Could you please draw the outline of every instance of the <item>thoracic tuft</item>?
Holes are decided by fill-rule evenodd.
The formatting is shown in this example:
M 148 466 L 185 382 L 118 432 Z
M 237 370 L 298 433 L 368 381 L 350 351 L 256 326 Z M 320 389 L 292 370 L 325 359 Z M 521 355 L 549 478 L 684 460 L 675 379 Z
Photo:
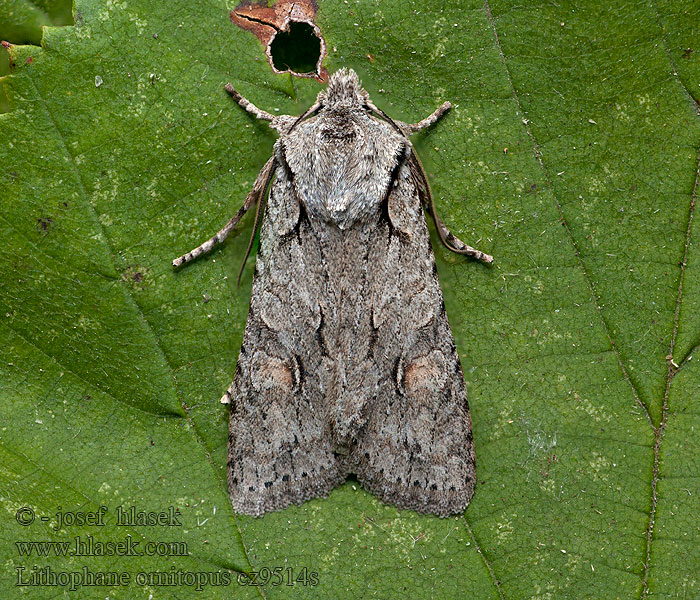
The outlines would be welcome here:
M 358 77 L 354 70 L 350 69 L 342 68 L 331 75 L 327 89 L 319 98 L 325 106 L 330 108 L 349 107 L 356 107 L 363 106 L 368 98 L 368 94 L 362 87 Z

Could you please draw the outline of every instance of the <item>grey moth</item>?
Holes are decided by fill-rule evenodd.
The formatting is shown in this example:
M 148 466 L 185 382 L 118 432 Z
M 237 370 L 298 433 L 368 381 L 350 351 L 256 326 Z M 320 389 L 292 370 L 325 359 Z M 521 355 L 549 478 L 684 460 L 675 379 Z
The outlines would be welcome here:
M 326 495 L 350 474 L 386 504 L 444 517 L 465 510 L 475 486 L 475 463 L 470 416 L 462 371 L 445 310 L 424 212 L 432 214 L 441 241 L 451 250 L 489 263 L 494 259 L 453 237 L 437 215 L 426 176 L 408 136 L 435 123 L 450 107 L 448 101 L 422 121 L 411 124 L 395 120 L 376 107 L 352 70 L 341 69 L 333 74 L 314 104 L 300 116 L 274 116 L 252 105 L 229 84 L 225 88 L 251 115 L 268 121 L 279 134 L 272 156 L 263 167 L 242 207 L 220 232 L 199 247 L 172 262 L 176 268 L 206 252 L 225 239 L 247 210 L 255 206 L 260 235 L 249 314 L 233 381 L 221 401 L 230 404 L 228 484 L 234 510 L 255 516 Z

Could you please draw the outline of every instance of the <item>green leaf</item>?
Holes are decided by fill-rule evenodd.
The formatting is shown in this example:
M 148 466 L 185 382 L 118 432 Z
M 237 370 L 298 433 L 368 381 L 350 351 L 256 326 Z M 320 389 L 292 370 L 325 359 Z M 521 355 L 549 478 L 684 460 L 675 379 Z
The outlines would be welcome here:
M 3 502 L 0 597 L 55 598 L 63 586 L 16 586 L 37 567 L 62 572 L 128 573 L 130 584 L 79 588 L 80 598 L 262 597 L 611 598 L 700 595 L 698 421 L 700 318 L 698 219 L 692 220 L 698 180 L 700 8 L 675 0 L 640 4 L 554 3 L 320 2 L 317 20 L 329 50 L 327 68 L 356 68 L 376 104 L 397 119 L 419 120 L 448 98 L 455 108 L 414 142 L 426 165 L 442 217 L 458 237 L 496 256 L 492 268 L 450 254 L 435 244 L 439 272 L 468 387 L 477 455 L 478 489 L 464 516 L 445 520 L 384 506 L 351 480 L 327 497 L 257 519 L 232 514 L 226 487 L 227 409 L 217 401 L 232 379 L 247 312 L 253 263 L 247 265 L 240 289 L 234 281 L 253 223 L 249 216 L 228 241 L 204 259 L 175 273 L 170 261 L 213 234 L 237 210 L 273 147 L 274 134 L 234 104 L 222 89 L 227 80 L 262 109 L 300 115 L 322 87 L 318 82 L 273 74 L 257 39 L 229 22 L 230 4 L 151 0 L 77 0 L 74 27 L 45 27 L 41 46 L 12 46 L 13 73 L 0 82 L 11 111 L 0 116 L 0 282 L 0 497 Z M 21 556 L 16 541 L 72 541 L 80 540 L 185 543 L 186 556 Z M 237 574 L 267 567 L 319 574 L 292 587 L 238 585 Z M 119 526 L 115 518 L 119 505 L 151 512 L 179 508 L 181 525 Z M 104 526 L 60 524 L 56 512 L 96 511 L 107 506 Z M 204 584 L 204 596 L 184 574 L 221 572 L 233 578 L 229 585 Z M 155 571 L 178 578 L 174 587 L 137 578 Z M 37 516 L 29 526 L 17 522 L 17 510 L 27 507 Z
M 29 43 L 40 44 L 43 25 L 64 25 L 72 23 L 71 12 L 71 2 L 66 0 L 0 0 L 0 40 L 18 44 Z M 9 71 L 9 61 L 6 52 L 0 52 L 0 76 L 8 75 Z M 0 93 L 0 113 L 7 112 L 8 108 L 5 98 Z

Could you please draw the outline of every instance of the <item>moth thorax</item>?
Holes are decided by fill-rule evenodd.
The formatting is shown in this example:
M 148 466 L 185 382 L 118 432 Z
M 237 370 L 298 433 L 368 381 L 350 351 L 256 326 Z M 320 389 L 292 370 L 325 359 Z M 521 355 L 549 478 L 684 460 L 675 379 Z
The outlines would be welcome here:
M 338 142 L 345 143 L 355 143 L 363 138 L 362 134 L 362 130 L 358 125 L 357 120 L 353 118 L 349 111 L 329 111 L 323 115 L 321 120 L 320 135 L 322 143 L 334 143 Z

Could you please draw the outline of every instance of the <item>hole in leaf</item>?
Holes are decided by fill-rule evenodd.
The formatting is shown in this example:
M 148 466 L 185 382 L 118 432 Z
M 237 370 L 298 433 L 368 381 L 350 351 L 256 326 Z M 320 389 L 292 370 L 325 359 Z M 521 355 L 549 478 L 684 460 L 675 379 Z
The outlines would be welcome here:
M 291 21 L 289 25 L 289 30 L 278 32 L 270 44 L 270 53 L 272 57 L 274 67 L 280 71 L 290 70 L 295 73 L 311 73 L 316 71 L 316 66 L 321 54 L 321 41 L 311 26 L 307 23 Z
M 254 34 L 263 45 L 272 70 L 276 73 L 290 73 L 295 76 L 313 78 L 326 82 L 329 75 L 322 63 L 326 53 L 326 45 L 321 32 L 315 22 L 316 13 L 318 8 L 316 0 L 280 0 L 270 7 L 266 0 L 259 3 L 252 3 L 248 0 L 243 0 L 230 14 L 231 21 L 243 29 Z

